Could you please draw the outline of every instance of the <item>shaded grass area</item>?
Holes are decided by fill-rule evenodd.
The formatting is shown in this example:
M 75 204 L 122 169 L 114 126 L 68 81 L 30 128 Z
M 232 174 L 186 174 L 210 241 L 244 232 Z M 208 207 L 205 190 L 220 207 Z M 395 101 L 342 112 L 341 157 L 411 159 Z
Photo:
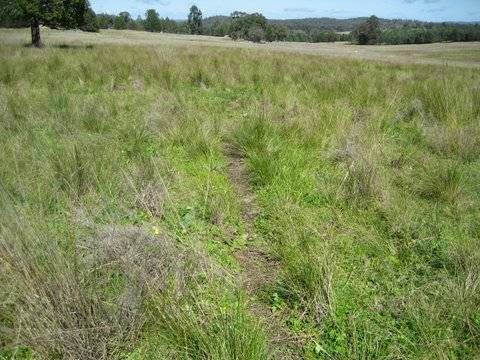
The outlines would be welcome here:
M 263 301 L 275 312 L 281 312 L 288 329 L 304 339 L 304 359 L 423 358 L 474 358 L 480 350 L 480 214 L 479 71 L 454 68 L 392 65 L 262 53 L 240 49 L 103 46 L 90 48 L 48 47 L 42 51 L 1 44 L 0 50 L 0 260 L 0 354 L 5 357 L 88 358 L 260 359 L 283 358 L 269 347 L 267 326 L 249 313 L 249 300 L 236 279 L 241 269 L 233 254 L 246 246 L 245 227 L 235 190 L 229 179 L 224 144 L 233 144 L 246 161 L 261 212 L 254 225 L 259 237 L 280 262 L 280 277 L 272 288 L 264 289 Z

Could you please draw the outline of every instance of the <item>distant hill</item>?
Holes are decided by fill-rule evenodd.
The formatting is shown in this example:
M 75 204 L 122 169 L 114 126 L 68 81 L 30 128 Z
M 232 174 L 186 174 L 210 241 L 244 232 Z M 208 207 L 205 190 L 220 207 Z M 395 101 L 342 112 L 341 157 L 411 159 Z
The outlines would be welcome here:
M 368 17 L 361 17 L 346 19 L 339 19 L 324 17 L 319 18 L 287 19 L 281 20 L 273 19 L 269 19 L 270 23 L 284 26 L 291 30 L 302 30 L 308 32 L 315 29 L 323 31 L 349 32 L 354 30 L 358 25 L 366 21 Z M 430 22 L 424 22 L 416 20 L 394 19 L 382 19 L 381 17 L 380 22 L 382 29 L 393 29 L 405 27 L 416 27 L 431 26 L 436 23 Z M 204 19 L 204 25 L 207 27 L 211 26 L 216 23 L 227 22 L 230 20 L 230 16 L 213 16 Z M 460 24 L 460 22 L 449 22 L 449 24 Z
M 285 26 L 290 29 L 309 31 L 309 30 L 316 29 L 326 31 L 334 31 L 341 32 L 352 31 L 359 25 L 363 23 L 367 20 L 367 17 L 361 17 L 346 19 L 339 19 L 324 17 L 322 18 L 289 19 L 283 20 L 270 20 L 272 23 Z M 414 20 L 390 19 L 380 19 L 380 24 L 383 29 L 400 28 L 406 26 L 422 26 L 427 24 L 423 22 Z

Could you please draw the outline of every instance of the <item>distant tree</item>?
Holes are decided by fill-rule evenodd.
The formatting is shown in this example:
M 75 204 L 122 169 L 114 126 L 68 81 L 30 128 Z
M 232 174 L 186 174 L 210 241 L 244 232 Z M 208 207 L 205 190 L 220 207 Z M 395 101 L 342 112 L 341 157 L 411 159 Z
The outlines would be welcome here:
M 145 29 L 144 25 L 144 21 L 139 14 L 134 22 L 135 24 L 135 29 L 138 30 L 144 31 Z
M 92 9 L 88 9 L 85 15 L 85 19 L 84 24 L 81 28 L 81 30 L 88 32 L 98 32 L 100 28 L 99 23 L 97 17 L 95 13 Z
M 269 42 L 276 41 L 276 26 L 274 25 L 267 24 L 264 31 L 264 36 L 265 40 Z
M 260 27 L 253 27 L 249 29 L 247 36 L 247 40 L 257 43 L 259 43 L 265 40 L 265 31 Z
M 272 41 L 284 41 L 287 37 L 288 30 L 285 26 L 269 23 L 265 17 L 265 16 L 259 13 L 253 13 L 251 14 L 239 11 L 235 11 L 231 14 L 230 18 L 228 35 L 234 40 L 243 39 L 256 42 L 260 42 L 264 40 L 271 42 Z
M 288 31 L 287 27 L 283 26 L 276 26 L 276 33 L 277 41 L 285 41 L 287 37 L 288 33 Z
M 188 27 L 190 31 L 190 34 L 201 34 L 202 32 L 202 13 L 199 8 L 195 5 L 194 5 L 190 8 L 190 12 L 188 16 Z
M 267 29 L 267 19 L 261 14 L 257 13 L 249 14 L 242 12 L 235 11 L 231 15 L 231 21 L 230 26 L 229 35 L 233 40 L 240 38 L 248 40 L 250 38 L 249 34 L 251 30 L 260 29 L 265 33 Z
M 357 28 L 354 32 L 354 36 L 356 41 L 359 45 L 371 45 L 376 44 L 381 34 L 380 26 L 380 22 L 378 18 L 373 14 L 366 22 L 361 24 Z
M 160 31 L 160 19 L 159 15 L 155 9 L 148 9 L 146 13 L 146 17 L 144 23 L 145 30 L 148 31 L 153 32 Z
M 309 37 L 307 33 L 305 31 L 301 30 L 291 30 L 293 31 L 289 31 L 286 39 L 287 41 L 296 42 L 307 42 L 309 41 Z
M 115 18 L 114 23 L 114 28 L 118 30 L 127 29 L 132 20 L 129 12 L 120 12 L 118 16 Z
M 163 31 L 169 33 L 176 33 L 181 32 L 179 33 L 184 33 L 187 31 L 183 31 L 183 29 L 178 26 L 177 22 L 166 17 L 165 19 L 161 18 L 160 21 L 160 31 Z
M 99 14 L 96 16 L 100 29 L 110 29 L 114 27 L 114 22 L 116 17 L 117 16 L 108 14 L 102 13 L 104 14 Z
M 140 30 L 143 26 L 143 25 L 139 23 L 135 20 L 132 18 L 131 17 L 127 23 L 127 29 L 130 30 Z
M 323 31 L 315 30 L 310 33 L 310 41 L 314 43 L 323 42 L 335 42 L 337 38 L 337 35 L 332 31 Z
M 267 24 L 265 31 L 265 36 L 266 40 L 270 42 L 273 41 L 283 41 L 286 39 L 288 31 L 286 27 L 273 24 Z
M 223 21 L 216 21 L 212 26 L 209 31 L 209 35 L 225 37 L 228 34 L 230 26 L 229 22 Z
M 403 27 L 395 29 L 391 29 L 383 31 L 378 39 L 377 43 L 397 45 L 395 44 L 421 44 L 446 41 L 480 41 L 480 26 L 476 25 L 460 24 L 443 24 L 441 25 L 433 25 L 422 27 Z
M 176 28 L 175 33 L 188 34 L 190 34 L 190 28 L 188 22 L 184 21 L 181 22 L 177 23 L 176 24 Z
M 81 28 L 85 23 L 85 17 L 90 6 L 88 0 L 66 0 L 62 1 L 58 0 L 0 0 L 0 18 L 7 17 L 11 19 L 16 19 L 25 21 L 30 24 L 31 32 L 32 45 L 36 47 L 41 47 L 42 43 L 40 29 L 40 25 L 49 26 L 55 28 Z

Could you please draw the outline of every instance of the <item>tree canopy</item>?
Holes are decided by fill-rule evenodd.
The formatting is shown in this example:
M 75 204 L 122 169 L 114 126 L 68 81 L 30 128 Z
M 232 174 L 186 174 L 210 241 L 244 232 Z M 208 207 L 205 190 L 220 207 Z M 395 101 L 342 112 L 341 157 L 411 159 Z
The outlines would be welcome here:
M 85 18 L 90 8 L 89 0 L 0 0 L 0 9 L 1 15 L 29 23 L 31 27 L 32 39 L 32 44 L 38 47 L 42 46 L 40 35 L 40 24 L 54 28 L 62 28 L 69 29 L 82 27 L 85 23 Z
M 71 28 L 76 28 L 84 24 L 84 16 L 90 7 L 89 0 L 71 0 L 67 1 L 63 0 L 0 0 L 2 12 L 6 12 L 11 17 L 30 21 L 37 20 L 40 25 L 44 25 L 52 27 Z
M 287 31 L 285 27 L 280 26 L 268 23 L 266 17 L 259 13 L 254 13 L 250 14 L 243 12 L 236 11 L 231 14 L 231 19 L 229 31 L 229 36 L 233 39 L 240 39 L 238 38 L 249 40 L 255 42 L 260 42 L 264 40 L 269 41 L 283 41 L 287 36 Z
M 356 41 L 359 45 L 371 45 L 376 44 L 378 39 L 381 35 L 380 22 L 379 18 L 374 15 L 372 15 L 368 20 L 357 27 L 353 34 Z
M 158 12 L 154 9 L 150 9 L 146 11 L 146 16 L 144 21 L 144 25 L 145 29 L 146 30 L 151 32 L 160 31 L 160 18 Z
M 194 5 L 190 8 L 190 12 L 188 16 L 188 27 L 190 31 L 190 34 L 201 34 L 202 32 L 202 13 L 200 9 L 195 5 Z

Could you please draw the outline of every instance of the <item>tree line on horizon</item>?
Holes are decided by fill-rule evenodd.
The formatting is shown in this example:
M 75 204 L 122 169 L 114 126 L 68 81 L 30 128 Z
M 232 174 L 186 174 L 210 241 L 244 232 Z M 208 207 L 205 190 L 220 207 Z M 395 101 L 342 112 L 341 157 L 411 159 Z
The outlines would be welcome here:
M 479 24 L 469 25 L 471 24 L 429 24 L 419 27 L 407 27 L 388 29 L 382 29 L 380 19 L 373 15 L 357 27 L 351 34 L 352 40 L 359 45 L 370 45 L 385 44 L 389 45 L 408 44 L 421 44 L 441 42 L 457 42 L 480 41 L 480 28 Z
M 362 18 L 338 20 L 343 25 L 335 27 L 331 19 L 323 18 L 316 19 L 270 20 L 260 13 L 250 13 L 235 11 L 229 16 L 217 16 L 204 19 L 202 12 L 196 5 L 192 5 L 186 20 L 177 20 L 161 17 L 155 9 L 147 9 L 144 18 L 138 16 L 135 20 L 128 11 L 121 12 L 117 15 L 103 13 L 95 14 L 87 0 L 73 0 L 67 3 L 51 1 L 53 6 L 46 7 L 42 5 L 45 1 L 35 0 L 18 0 L 14 2 L 7 0 L 0 0 L 0 27 L 31 27 L 32 35 L 32 45 L 41 46 L 40 33 L 40 25 L 63 29 L 76 28 L 86 31 L 96 32 L 101 29 L 132 30 L 185 34 L 219 36 L 223 37 L 228 36 L 234 40 L 242 39 L 255 42 L 287 41 L 298 42 L 324 42 L 347 41 L 362 45 L 389 44 L 420 44 L 438 42 L 480 41 L 480 24 L 436 23 L 428 23 L 417 21 L 380 19 L 374 15 L 366 19 Z M 345 29 L 354 30 L 347 32 L 337 32 Z

